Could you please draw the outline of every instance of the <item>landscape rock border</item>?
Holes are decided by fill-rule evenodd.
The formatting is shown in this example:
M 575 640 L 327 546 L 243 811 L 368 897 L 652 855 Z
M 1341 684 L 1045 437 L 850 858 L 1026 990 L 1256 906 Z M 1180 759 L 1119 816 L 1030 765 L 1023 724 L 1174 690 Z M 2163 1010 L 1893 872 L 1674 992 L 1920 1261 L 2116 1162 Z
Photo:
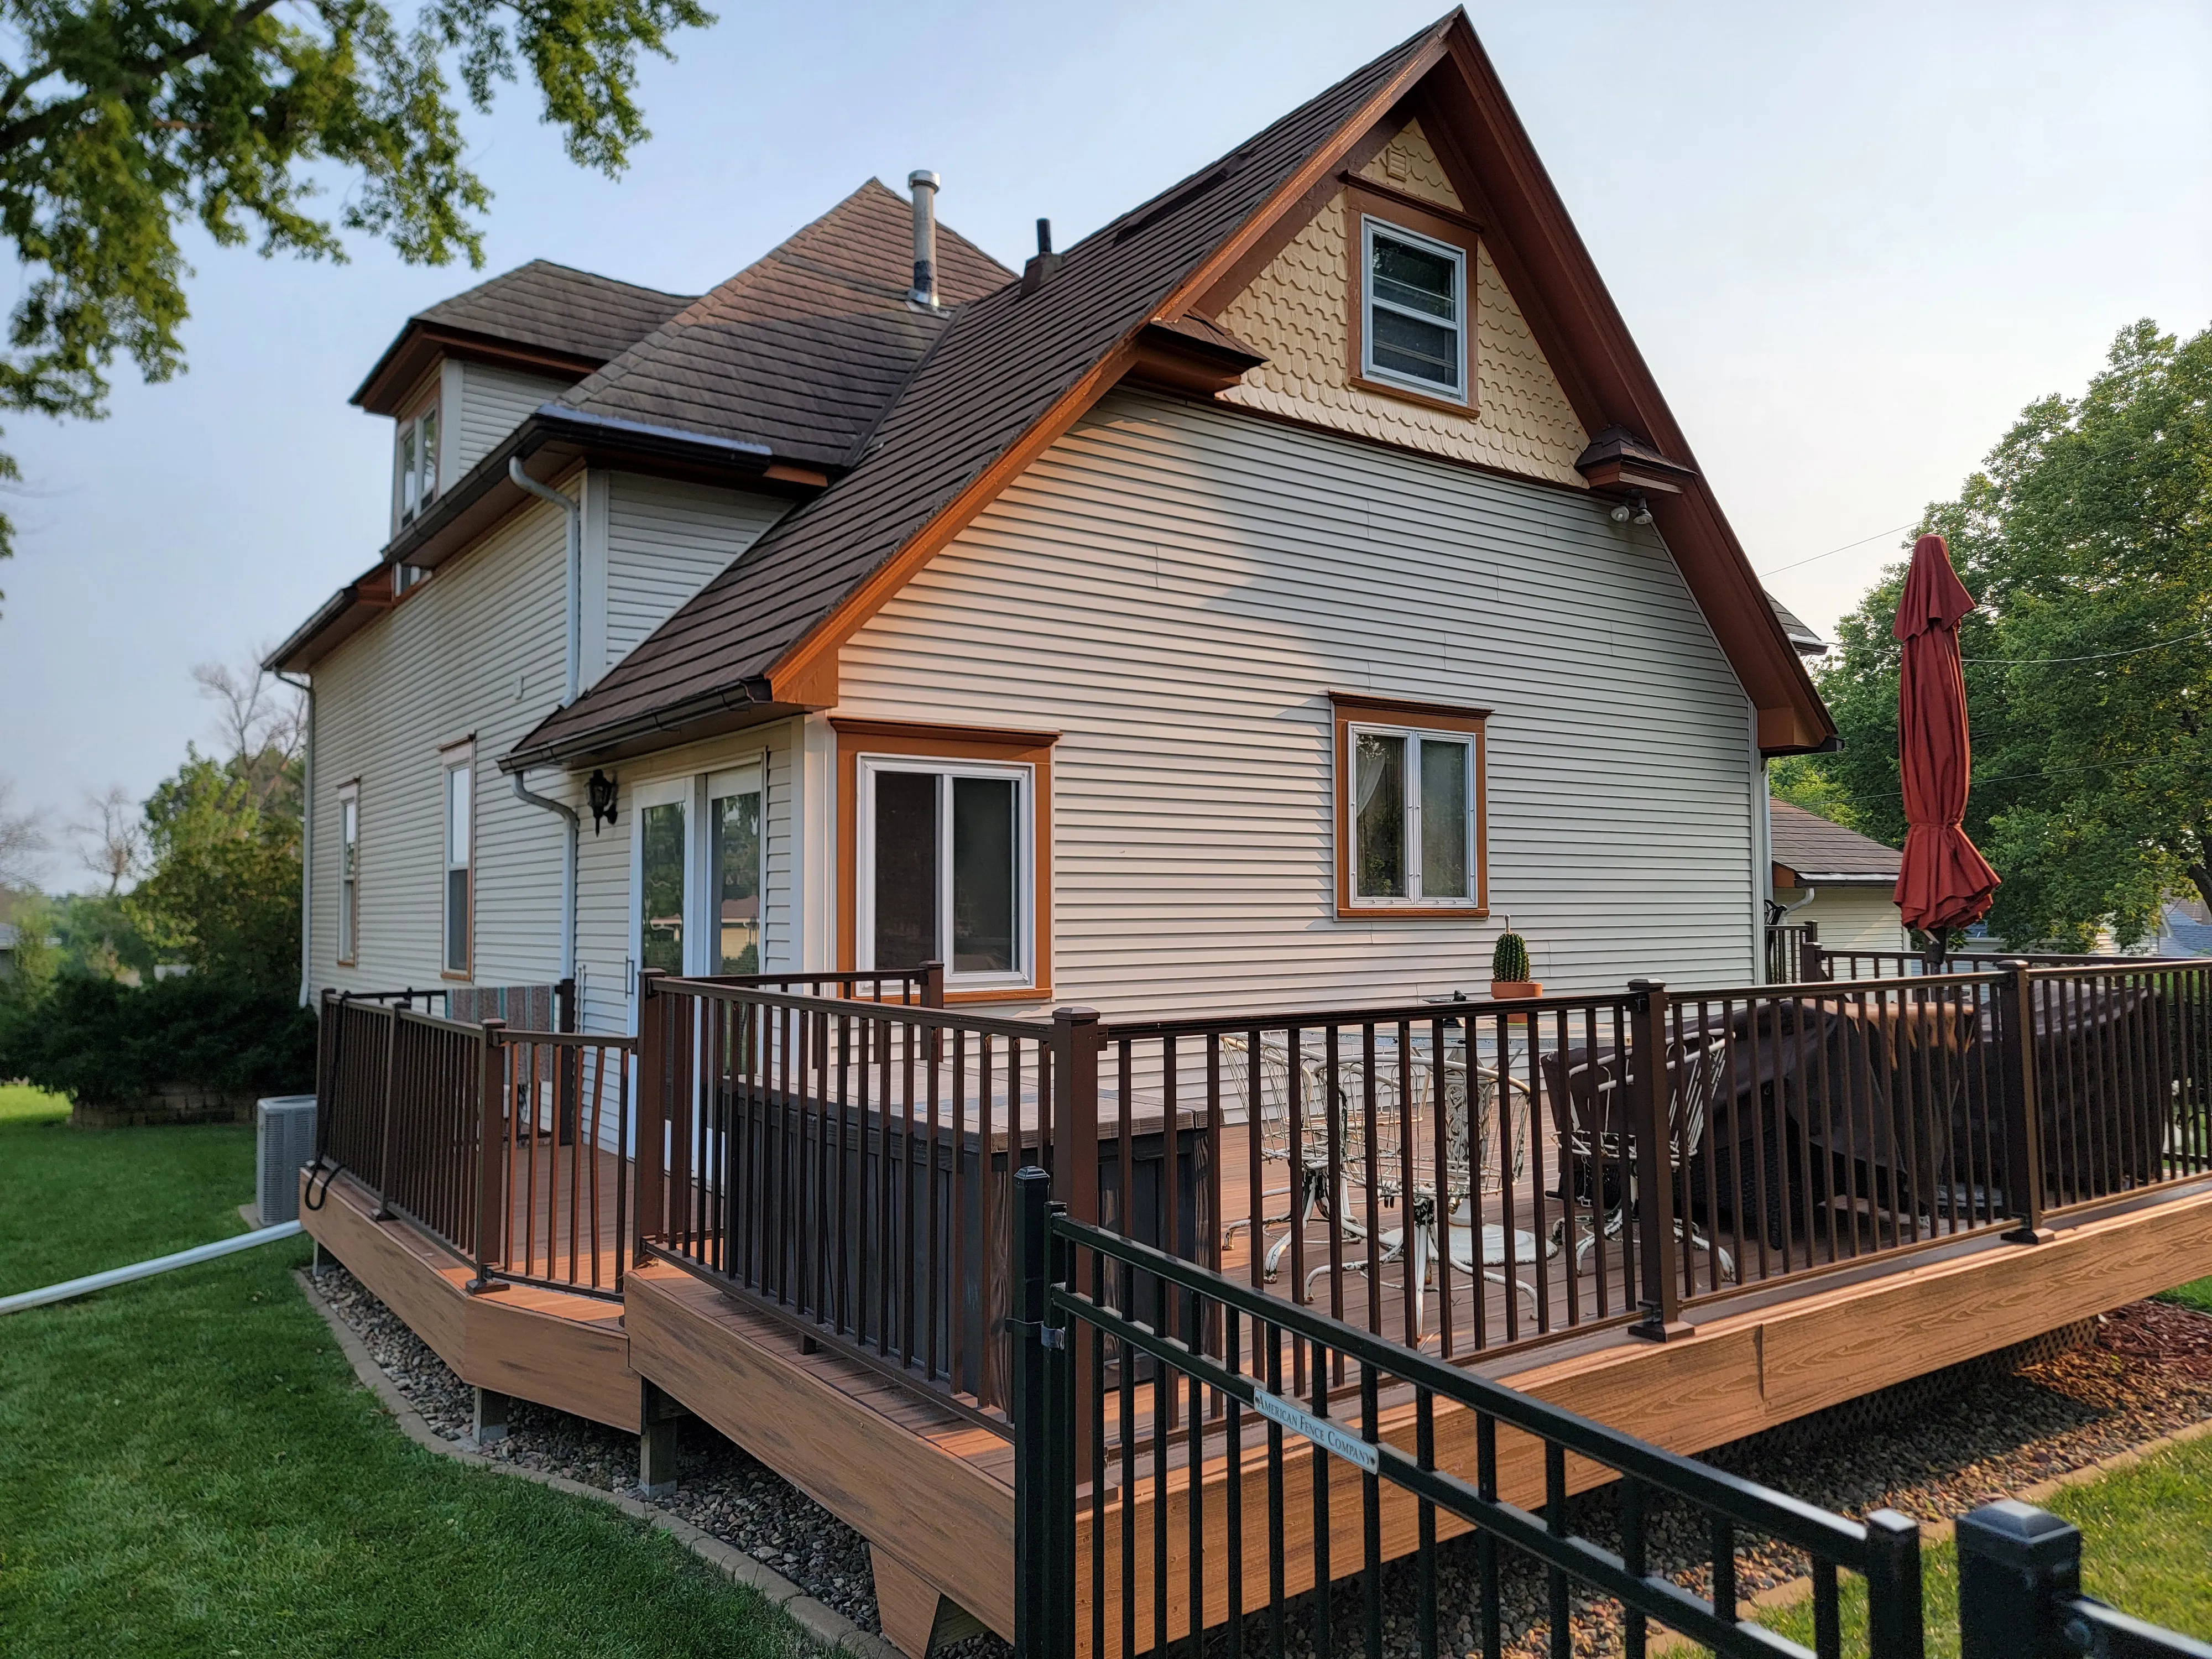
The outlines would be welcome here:
M 607 1491 L 546 1471 L 491 1458 L 439 1436 L 373 1358 L 363 1341 L 323 1296 L 308 1269 L 295 1269 L 294 1277 L 308 1303 L 325 1321 L 362 1385 L 372 1391 L 408 1438 L 428 1450 L 464 1464 L 521 1478 L 562 1492 L 607 1504 L 670 1535 L 722 1576 L 759 1594 L 823 1649 L 863 1659 L 907 1659 L 903 1654 L 880 1634 L 861 1630 L 850 1618 L 805 1593 L 799 1586 L 750 1555 L 663 1509 L 621 1492 Z

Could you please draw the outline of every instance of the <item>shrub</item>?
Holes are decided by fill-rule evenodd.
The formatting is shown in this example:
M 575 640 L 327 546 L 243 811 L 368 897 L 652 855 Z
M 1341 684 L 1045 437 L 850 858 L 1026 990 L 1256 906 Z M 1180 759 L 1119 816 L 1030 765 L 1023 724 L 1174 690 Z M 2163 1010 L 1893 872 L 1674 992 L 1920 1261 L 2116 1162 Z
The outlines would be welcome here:
M 157 981 L 137 988 L 83 975 L 64 974 L 41 990 L 0 1000 L 0 1078 L 24 1079 L 86 1105 L 119 1106 L 141 1101 L 166 1087 L 184 1085 L 232 1096 L 301 1091 L 313 1086 L 315 1018 L 290 997 L 228 980 L 192 975 Z

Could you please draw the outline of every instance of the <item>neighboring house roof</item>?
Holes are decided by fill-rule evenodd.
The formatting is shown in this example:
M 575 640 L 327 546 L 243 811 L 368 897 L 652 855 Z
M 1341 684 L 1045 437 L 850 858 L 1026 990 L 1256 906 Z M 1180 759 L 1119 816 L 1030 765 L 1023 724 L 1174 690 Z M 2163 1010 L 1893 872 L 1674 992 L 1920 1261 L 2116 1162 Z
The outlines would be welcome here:
M 509 769 L 649 746 L 745 716 L 835 704 L 837 647 L 990 500 L 1138 362 L 1147 341 L 1226 302 L 1261 259 L 1332 196 L 1351 150 L 1416 93 L 1463 149 L 1463 191 L 1588 429 L 1622 426 L 1647 435 L 1639 447 L 1667 458 L 1680 488 L 1653 501 L 1662 532 L 1759 712 L 1759 743 L 1771 752 L 1816 747 L 1834 730 L 1738 546 L 1468 23 L 1455 10 L 1185 179 L 1069 248 L 1042 283 L 1010 285 L 963 309 L 933 347 L 842 478 L 781 522 L 572 705 L 545 720 L 501 763 Z
M 1893 885 L 1901 866 L 1901 852 L 1778 798 L 1771 801 L 1771 853 L 1777 884 L 1791 887 Z
M 1802 656 L 1821 656 L 1828 650 L 1828 644 L 1770 592 L 1765 598 L 1794 648 Z
M 947 321 L 908 302 L 913 276 L 910 204 L 872 178 L 836 207 L 725 283 L 684 307 L 558 400 L 586 414 L 768 445 L 779 458 L 841 470 Z M 1010 283 L 1013 273 L 942 225 L 936 243 L 939 300 L 956 307 Z
M 406 394 L 441 348 L 489 348 L 493 355 L 538 361 L 548 370 L 582 374 L 617 357 L 693 302 L 696 296 L 670 294 L 539 259 L 530 262 L 416 313 L 400 331 L 351 399 L 374 412 L 393 412 L 386 405 Z
M 2162 949 L 2168 945 L 2174 950 L 2195 955 L 2212 955 L 2212 924 L 2195 920 L 2187 909 L 2178 904 L 2168 904 L 2163 908 L 2160 932 Z

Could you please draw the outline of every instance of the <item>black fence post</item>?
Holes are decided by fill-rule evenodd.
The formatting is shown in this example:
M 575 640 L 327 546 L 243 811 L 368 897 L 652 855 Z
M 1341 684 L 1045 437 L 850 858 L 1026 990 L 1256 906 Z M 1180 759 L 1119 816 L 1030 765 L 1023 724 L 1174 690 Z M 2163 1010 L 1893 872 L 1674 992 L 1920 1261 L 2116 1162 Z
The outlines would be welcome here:
M 1674 1180 L 1673 1089 L 1668 1073 L 1668 999 L 1662 981 L 1631 981 L 1628 1127 L 1635 1143 L 1635 1200 L 1641 1320 L 1630 1329 L 1634 1335 L 1661 1342 L 1688 1333 L 1681 1317 Z
M 1014 1175 L 1014 1334 L 1016 1338 L 1011 1407 L 1014 1437 L 1016 1503 L 1014 1647 L 1019 1659 L 1042 1659 L 1073 1653 L 1074 1644 L 1073 1507 L 1066 1477 L 1073 1471 L 1073 1415 L 1062 1378 L 1066 1370 L 1066 1331 L 1050 1320 L 1049 1284 L 1053 1256 L 1051 1182 L 1048 1171 L 1032 1165 Z
M 2055 1659 L 2077 1652 L 2063 1638 L 2064 1609 L 2080 1593 L 2081 1535 L 2077 1528 L 2053 1515 L 2014 1499 L 1978 1507 L 1956 1522 L 1961 1659 Z
M 2033 984 L 2028 963 L 2009 958 L 2000 965 L 2005 977 L 1999 988 L 2002 1107 L 2006 1152 L 2006 1200 L 2018 1224 L 2003 1237 L 2010 1242 L 2032 1244 L 2047 1241 L 2052 1236 L 2042 1220 L 2045 1194 L 2033 1013 Z
M 1925 1644 L 1920 1522 L 1886 1507 L 1869 1513 L 1864 1522 L 1867 1531 L 1868 1650 L 1871 1659 L 1923 1659 Z

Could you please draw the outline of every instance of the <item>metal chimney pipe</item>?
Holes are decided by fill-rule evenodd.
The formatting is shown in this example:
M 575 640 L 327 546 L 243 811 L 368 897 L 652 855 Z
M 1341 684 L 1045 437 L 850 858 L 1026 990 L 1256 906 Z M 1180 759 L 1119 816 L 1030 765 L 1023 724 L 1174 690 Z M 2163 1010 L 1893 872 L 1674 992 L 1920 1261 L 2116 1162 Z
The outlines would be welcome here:
M 910 173 L 908 180 L 912 196 L 914 274 L 910 299 L 915 303 L 933 309 L 938 307 L 936 276 L 936 233 L 933 201 L 941 182 L 934 172 L 917 170 Z

